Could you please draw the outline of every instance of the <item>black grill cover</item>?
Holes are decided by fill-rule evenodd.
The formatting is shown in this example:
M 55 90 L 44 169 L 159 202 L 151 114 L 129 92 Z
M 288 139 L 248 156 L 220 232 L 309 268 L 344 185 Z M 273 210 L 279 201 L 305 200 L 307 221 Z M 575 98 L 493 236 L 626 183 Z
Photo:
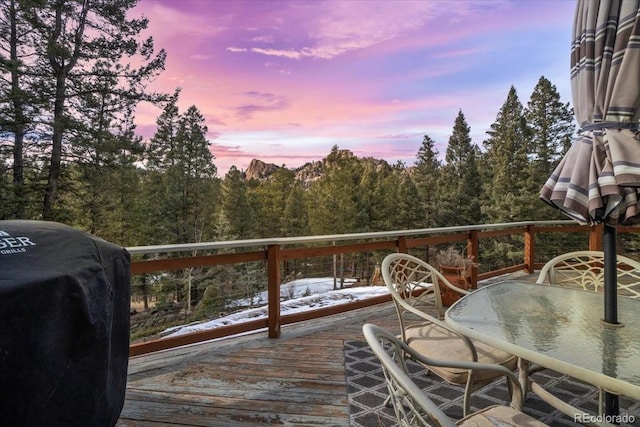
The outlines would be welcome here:
M 64 225 L 50 222 L 14 220 L 0 222 L 0 426 L 115 426 L 123 406 L 128 365 L 129 333 L 130 256 L 125 249 Z

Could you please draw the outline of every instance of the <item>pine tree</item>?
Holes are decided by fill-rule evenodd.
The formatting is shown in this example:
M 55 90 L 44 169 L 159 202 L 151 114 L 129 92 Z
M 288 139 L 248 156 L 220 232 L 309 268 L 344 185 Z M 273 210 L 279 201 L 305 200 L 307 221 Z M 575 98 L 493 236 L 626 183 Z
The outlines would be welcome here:
M 455 120 L 451 137 L 449 139 L 446 152 L 445 163 L 441 168 L 440 179 L 438 187 L 439 214 L 440 226 L 451 226 L 477 224 L 481 222 L 480 200 L 481 184 L 477 161 L 477 149 L 472 143 L 470 135 L 470 128 L 466 122 L 464 113 L 460 110 Z
M 491 137 L 484 142 L 486 152 L 481 163 L 486 170 L 485 192 L 487 196 L 483 201 L 482 208 L 489 222 L 496 223 L 533 220 L 530 203 L 531 197 L 528 186 L 529 153 L 531 149 L 530 134 L 523 113 L 523 107 L 518 98 L 516 89 L 512 85 L 506 99 L 488 133 Z M 522 242 L 520 237 L 499 237 L 486 243 L 483 247 L 481 263 L 486 264 L 491 268 L 500 268 L 514 263 L 518 259 L 522 259 Z
M 129 116 L 129 125 L 117 136 L 122 139 L 119 156 L 115 159 L 113 177 L 116 199 L 119 200 L 113 219 L 112 235 L 103 238 L 125 246 L 147 245 L 146 236 L 143 232 L 145 228 L 139 224 L 144 202 L 142 180 L 143 172 L 135 163 L 141 159 L 144 152 L 142 144 L 142 138 L 134 134 L 133 116 Z
M 435 143 L 429 135 L 424 135 L 422 143 L 416 157 L 414 177 L 415 183 L 419 193 L 420 207 L 423 213 L 423 221 L 422 223 L 424 227 L 432 227 L 438 224 L 437 214 L 438 210 L 437 187 L 442 164 L 438 158 L 438 152 L 435 148 Z
M 179 110 L 177 104 L 179 97 L 180 91 L 178 88 L 165 102 L 161 113 L 156 122 L 156 132 L 150 140 L 148 145 L 147 160 L 147 165 L 150 170 L 157 170 L 162 171 L 175 162 L 171 154 L 175 147 L 178 128 L 179 114 Z
M 83 228 L 105 239 L 125 245 L 141 243 L 139 230 L 134 228 L 132 222 L 136 222 L 138 217 L 133 215 L 140 212 L 141 194 L 140 180 L 141 174 L 136 165 L 142 158 L 144 150 L 140 137 L 135 136 L 133 118 L 130 114 L 116 127 L 105 130 L 107 123 L 114 123 L 103 116 L 92 117 L 87 113 L 87 120 L 102 122 L 104 126 L 95 126 L 95 139 L 90 143 L 74 142 L 74 148 L 87 147 L 87 151 L 78 152 L 76 163 L 80 176 L 80 182 L 87 197 L 81 197 L 77 189 L 70 192 L 65 190 L 66 184 L 59 188 L 59 197 L 70 199 L 78 199 L 82 207 L 82 212 L 75 212 L 74 223 L 83 224 Z
M 210 149 L 210 144 L 206 137 L 208 130 L 203 116 L 195 106 L 191 106 L 178 119 L 174 137 L 168 139 L 167 144 L 153 146 L 165 155 L 159 157 L 163 162 L 156 165 L 156 173 L 160 178 L 158 182 L 162 188 L 160 204 L 155 206 L 163 216 L 163 222 L 171 243 L 186 243 L 206 241 L 213 239 L 214 235 L 211 225 L 216 220 L 217 196 L 215 176 L 217 172 Z M 211 284 L 211 278 L 206 268 L 188 268 L 181 271 L 171 272 L 171 278 L 177 292 L 178 300 L 184 302 L 187 315 L 191 313 L 192 305 Z M 194 249 L 190 255 L 198 255 Z M 156 142 L 160 142 L 160 138 L 155 138 Z M 168 109 L 173 109 L 169 104 Z
M 309 215 L 310 228 L 313 234 L 333 234 L 353 232 L 357 225 L 358 213 L 358 192 L 362 165 L 349 151 L 340 150 L 335 145 L 331 152 L 324 161 L 326 165 L 325 172 L 321 180 L 315 183 L 310 190 L 308 200 L 310 204 Z
M 228 222 L 228 233 L 237 236 L 238 239 L 246 239 L 255 237 L 253 226 L 255 219 L 255 215 L 251 201 L 241 172 L 235 166 L 231 166 L 222 183 L 222 209 Z
M 372 215 L 372 231 L 387 231 L 395 229 L 397 215 L 398 193 L 398 189 L 400 185 L 400 175 L 396 168 L 390 167 L 381 174 L 376 181 L 373 194 Z
M 29 42 L 34 54 L 26 72 L 36 77 L 47 95 L 45 102 L 46 110 L 40 114 L 40 118 L 49 118 L 48 131 L 41 133 L 51 135 L 50 149 L 48 159 L 48 174 L 42 209 L 42 217 L 49 220 L 54 218 L 63 162 L 67 155 L 66 146 L 73 131 L 82 131 L 81 108 L 87 99 L 86 94 L 101 90 L 96 80 L 113 77 L 117 83 L 110 88 L 111 105 L 118 105 L 121 100 L 128 100 L 132 105 L 144 99 L 153 99 L 145 94 L 146 84 L 164 68 L 165 52 L 161 51 L 154 56 L 153 40 L 149 38 L 139 43 L 138 36 L 147 26 L 147 19 L 128 19 L 127 14 L 136 4 L 136 0 L 120 0 L 104 2 L 85 1 L 79 2 L 47 0 L 33 3 L 25 3 L 24 15 L 25 21 L 31 30 Z M 136 68 L 130 64 L 134 61 L 140 65 Z
M 564 105 L 560 100 L 560 96 L 555 86 L 542 75 L 534 89 L 524 114 L 531 132 L 530 142 L 531 146 L 530 157 L 528 190 L 531 195 L 531 205 L 534 213 L 532 218 L 539 219 L 546 219 L 561 218 L 559 211 L 552 209 L 538 200 L 540 190 L 570 145 L 575 128 L 572 111 L 568 103 Z
M 155 224 L 154 230 L 148 230 L 149 242 L 158 244 L 171 242 L 175 242 L 176 238 L 175 223 L 176 219 L 174 215 L 168 213 L 173 209 L 168 206 L 171 195 L 169 190 L 168 171 L 175 163 L 175 159 L 172 153 L 175 149 L 177 144 L 176 140 L 178 128 L 179 112 L 177 104 L 179 91 L 176 91 L 166 102 L 160 115 L 156 120 L 156 131 L 147 146 L 146 157 L 147 172 L 144 182 L 146 204 L 144 209 L 145 217 L 144 223 Z
M 204 118 L 196 106 L 191 106 L 180 118 L 176 138 L 177 147 L 172 156 L 175 160 L 175 164 L 169 170 L 170 183 L 178 186 L 180 212 L 179 219 L 180 226 L 179 241 L 184 242 L 199 242 L 214 237 L 210 234 L 207 234 L 208 224 L 213 221 L 216 202 L 216 197 L 214 177 L 218 171 L 213 162 L 214 158 L 210 150 L 210 144 L 206 137 L 208 130 Z
M 1 198 L 0 218 L 24 218 L 27 212 L 27 200 L 32 200 L 36 197 L 27 194 L 28 187 L 25 181 L 25 152 L 27 151 L 28 135 L 35 127 L 35 116 L 38 110 L 39 100 L 36 81 L 27 71 L 27 64 L 33 53 L 33 43 L 30 43 L 31 32 L 25 18 L 26 4 L 16 0 L 1 0 L 0 5 L 0 76 L 0 123 L 0 135 L 12 145 L 11 162 L 11 181 L 6 183 L 6 190 Z
M 300 184 L 294 183 L 286 200 L 283 215 L 284 231 L 283 236 L 303 236 L 309 234 L 309 226 L 307 213 L 304 201 L 304 194 Z
M 484 141 L 486 155 L 483 164 L 487 169 L 488 174 L 485 188 L 488 198 L 484 203 L 483 209 L 490 222 L 508 222 L 528 220 L 532 219 L 529 203 L 530 199 L 527 174 L 529 162 L 529 154 L 531 145 L 530 134 L 523 112 L 523 107 L 517 95 L 516 89 L 512 86 L 506 99 L 488 133 L 491 137 Z
M 148 216 L 156 226 L 153 238 L 167 242 L 182 243 L 198 241 L 213 237 L 207 225 L 215 220 L 215 209 L 219 197 L 218 184 L 215 178 L 217 172 L 206 136 L 208 129 L 200 112 L 195 106 L 191 106 L 184 114 L 180 115 L 176 105 L 177 97 L 172 97 L 157 120 L 158 128 L 148 148 L 149 170 L 146 180 L 147 195 L 149 202 Z
M 68 137 L 69 145 L 68 151 L 73 156 L 80 175 L 81 184 L 87 197 L 81 198 L 82 212 L 75 212 L 76 219 L 72 222 L 80 224 L 89 231 L 105 238 L 120 238 L 119 223 L 116 219 L 121 217 L 122 201 L 120 194 L 132 192 L 124 186 L 136 185 L 136 179 L 121 180 L 125 173 L 135 170 L 135 163 L 142 159 L 143 148 L 140 137 L 136 137 L 134 133 L 135 128 L 133 114 L 134 103 L 124 98 L 113 95 L 113 88 L 117 86 L 117 79 L 104 69 L 111 66 L 99 60 L 95 65 L 91 84 L 92 90 L 78 97 L 81 102 L 76 103 L 75 107 L 82 117 L 82 122 L 75 125 L 76 131 Z M 76 188 L 71 194 L 65 194 L 64 188 L 69 186 L 62 185 L 58 190 L 58 198 L 64 197 L 68 200 L 79 195 Z M 66 202 L 63 207 L 58 207 L 58 213 L 70 205 Z M 129 179 L 134 177 L 129 173 Z
M 294 172 L 283 166 L 277 169 L 266 181 L 261 183 L 254 189 L 250 191 L 252 197 L 256 202 L 256 229 L 258 237 L 276 237 L 286 235 L 285 217 L 284 213 L 288 198 L 292 191 L 294 184 Z
M 420 199 L 419 192 L 408 171 L 404 169 L 401 174 L 400 183 L 398 190 L 398 199 L 396 224 L 399 229 L 410 229 L 425 228 L 425 219 L 421 211 L 415 208 L 416 204 Z
M 391 172 L 391 168 L 386 161 L 376 161 L 372 159 L 366 159 L 363 163 L 363 169 L 359 185 L 359 190 L 357 220 L 358 227 L 357 231 L 365 232 L 370 231 L 383 231 L 389 229 L 390 215 L 388 199 L 384 195 L 383 182 Z

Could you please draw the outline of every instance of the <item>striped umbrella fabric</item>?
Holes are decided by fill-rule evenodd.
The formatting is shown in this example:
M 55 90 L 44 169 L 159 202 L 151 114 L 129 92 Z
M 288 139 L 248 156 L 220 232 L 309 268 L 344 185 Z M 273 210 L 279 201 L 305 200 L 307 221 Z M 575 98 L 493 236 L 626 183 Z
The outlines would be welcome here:
M 571 51 L 571 84 L 575 117 L 582 128 L 570 148 L 543 187 L 540 194 L 540 198 L 584 225 L 603 223 L 604 281 L 604 321 L 611 324 L 617 324 L 616 225 L 640 223 L 640 136 L 639 130 L 640 88 L 640 0 L 578 0 L 574 21 Z M 605 392 L 605 415 L 617 415 L 619 411 L 618 397 Z
M 629 224 L 640 223 L 640 133 L 638 129 L 640 113 L 640 0 L 579 0 L 576 9 L 571 56 L 571 85 L 575 115 L 581 129 L 573 144 L 543 187 L 540 194 L 541 199 L 561 210 L 567 215 L 583 224 Z

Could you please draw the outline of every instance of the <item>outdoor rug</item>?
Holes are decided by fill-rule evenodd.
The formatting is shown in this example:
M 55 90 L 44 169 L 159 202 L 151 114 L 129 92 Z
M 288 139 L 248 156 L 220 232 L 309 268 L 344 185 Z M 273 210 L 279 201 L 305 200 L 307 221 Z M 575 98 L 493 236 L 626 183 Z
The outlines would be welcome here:
M 365 341 L 346 340 L 344 344 L 347 383 L 350 413 L 350 422 L 352 427 L 389 427 L 397 425 L 392 407 L 384 407 L 384 402 L 388 394 L 380 364 Z M 408 365 L 413 381 L 448 415 L 455 420 L 462 418 L 463 388 L 446 383 L 434 375 L 425 375 L 424 368 L 409 360 Z M 543 371 L 534 375 L 536 381 L 552 391 L 556 396 L 573 405 L 596 415 L 598 406 L 598 389 L 551 371 Z M 534 394 L 529 393 L 524 404 L 524 412 L 551 426 L 575 426 L 579 424 L 547 404 Z M 494 404 L 508 404 L 508 393 L 505 379 L 475 391 L 471 401 L 472 412 Z M 621 397 L 619 402 L 621 414 L 635 415 L 635 421 L 621 426 L 640 426 L 640 403 Z

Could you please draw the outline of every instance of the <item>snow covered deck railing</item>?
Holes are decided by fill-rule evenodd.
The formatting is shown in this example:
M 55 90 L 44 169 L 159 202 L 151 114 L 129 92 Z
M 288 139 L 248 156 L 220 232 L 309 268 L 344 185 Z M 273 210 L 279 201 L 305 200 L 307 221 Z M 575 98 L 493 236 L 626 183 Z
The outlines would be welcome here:
M 347 254 L 376 254 L 375 259 L 393 251 L 409 253 L 428 258 L 434 248 L 455 244 L 466 247 L 467 254 L 480 261 L 482 272 L 476 266 L 472 272 L 472 282 L 524 270 L 530 273 L 542 266 L 547 259 L 536 259 L 536 236 L 553 233 L 586 233 L 589 237 L 580 249 L 599 249 L 601 245 L 596 227 L 578 226 L 574 221 L 539 221 L 395 231 L 296 237 L 259 239 L 167 245 L 127 247 L 132 256 L 131 273 L 147 285 L 147 276 L 158 280 L 165 272 L 216 266 L 234 266 L 257 262 L 265 267 L 258 270 L 266 276 L 266 305 L 267 316 L 190 333 L 170 336 L 132 344 L 129 351 L 132 356 L 266 328 L 269 337 L 276 338 L 280 336 L 282 325 L 326 316 L 390 301 L 389 295 L 383 293 L 367 298 L 341 304 L 283 314 L 281 308 L 283 273 L 288 262 L 333 257 L 334 281 L 336 276 L 336 256 Z M 481 242 L 506 236 L 521 245 L 522 260 L 497 268 L 485 267 L 481 249 Z M 188 288 L 185 312 L 190 313 L 192 302 L 191 274 Z M 637 232 L 638 228 L 621 228 L 620 231 Z M 265 277 L 256 277 L 256 281 L 264 281 Z M 145 309 L 147 309 L 147 297 L 145 293 Z

